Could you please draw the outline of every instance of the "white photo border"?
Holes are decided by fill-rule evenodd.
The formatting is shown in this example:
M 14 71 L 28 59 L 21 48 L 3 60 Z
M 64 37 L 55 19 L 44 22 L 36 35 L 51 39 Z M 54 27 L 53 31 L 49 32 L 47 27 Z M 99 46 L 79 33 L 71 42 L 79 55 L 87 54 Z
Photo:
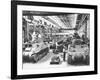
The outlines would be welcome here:
M 90 34 L 93 34 L 94 32 L 94 10 L 86 9 L 69 8 L 62 8 L 54 7 L 38 6 L 32 6 L 18 5 L 17 8 L 18 6 L 17 11 L 17 16 L 18 14 L 17 18 L 18 16 L 17 20 L 18 24 L 17 22 L 18 26 L 17 25 L 18 30 L 17 28 L 18 34 L 17 32 L 18 37 L 17 39 L 18 43 L 17 46 L 18 44 L 17 49 L 18 53 L 17 59 L 18 61 L 17 60 L 18 64 L 17 62 L 18 65 L 17 66 L 18 70 L 17 68 L 18 72 L 17 71 L 18 75 L 27 74 L 39 74 L 52 73 L 56 73 L 65 72 L 66 69 L 66 72 L 74 72 L 85 71 L 89 71 L 94 70 L 94 35 L 90 35 L 90 45 L 91 43 L 90 48 L 90 66 L 80 66 L 76 67 L 72 66 L 74 67 L 70 67 L 64 68 L 65 67 L 59 68 L 54 69 L 56 68 L 51 68 L 47 69 L 49 68 L 43 69 L 32 69 L 34 70 L 30 69 L 28 70 L 22 69 L 22 53 L 21 55 L 22 51 L 22 14 L 23 10 L 26 11 L 38 11 L 53 12 L 59 12 L 59 11 L 63 13 L 85 13 L 90 14 L 90 26 L 91 26 L 90 30 Z

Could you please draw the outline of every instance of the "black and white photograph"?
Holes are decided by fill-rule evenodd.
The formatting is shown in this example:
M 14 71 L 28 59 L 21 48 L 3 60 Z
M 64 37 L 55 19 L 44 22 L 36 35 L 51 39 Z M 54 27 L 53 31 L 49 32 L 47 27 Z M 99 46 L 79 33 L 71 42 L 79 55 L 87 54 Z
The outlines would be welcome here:
M 16 64 L 12 61 L 16 66 L 16 73 L 13 72 L 14 74 L 25 77 L 25 78 L 30 76 L 31 77 L 38 77 L 40 74 L 40 77 L 52 77 L 58 75 L 58 76 L 71 75 L 75 75 L 75 73 L 79 74 L 89 74 L 96 73 L 96 64 L 97 66 L 96 58 L 97 52 L 95 48 L 96 48 L 96 42 L 95 44 L 96 36 L 96 17 L 96 6 L 92 6 L 86 5 L 88 6 L 82 5 L 73 5 L 73 7 L 69 6 L 72 4 L 64 4 L 48 3 L 48 4 L 40 2 L 41 3 L 35 2 L 24 2 L 20 3 L 20 1 L 16 2 L 17 6 L 12 5 L 16 8 L 15 12 L 11 12 L 14 14 L 12 19 L 13 25 L 17 28 L 12 28 L 14 34 L 13 37 L 13 42 L 13 46 L 15 46 L 15 51 L 11 52 L 16 52 L 15 57 L 13 53 L 12 55 L 13 56 L 12 60 L 13 60 L 15 60 Z M 16 19 L 14 23 L 14 18 Z M 11 9 L 14 10 L 14 8 Z M 15 42 L 16 45 L 14 45 Z M 77 7 L 80 6 L 79 8 Z
M 26 67 L 30 66 L 33 67 L 42 67 L 43 65 L 48 66 L 56 66 L 54 67 L 61 66 L 69 67 L 72 66 L 80 66 L 89 65 L 90 59 L 89 60 L 90 54 L 89 56 L 90 52 L 90 14 L 86 14 L 70 13 L 64 13 L 66 14 L 60 13 L 50 13 L 46 12 L 30 11 L 23 11 L 22 14 L 23 14 L 22 19 L 22 44 L 23 64 L 23 68 Z

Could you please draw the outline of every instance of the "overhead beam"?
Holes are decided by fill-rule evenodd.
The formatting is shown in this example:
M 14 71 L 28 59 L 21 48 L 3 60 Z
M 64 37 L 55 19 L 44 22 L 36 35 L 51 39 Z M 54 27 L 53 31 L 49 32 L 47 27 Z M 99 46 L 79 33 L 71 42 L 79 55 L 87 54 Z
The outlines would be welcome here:
M 60 28 L 60 26 L 53 20 L 46 16 L 42 16 L 42 19 L 43 17 L 46 21 L 47 20 Z
M 80 29 L 82 24 L 85 19 L 86 19 L 87 15 L 82 15 L 82 18 L 78 26 L 78 29 Z
M 68 26 L 71 27 L 70 20 L 69 22 L 69 17 L 68 17 L 64 15 L 65 19 L 66 19 L 66 23 L 68 23 Z
M 64 20 L 63 18 L 62 20 L 62 16 L 58 16 L 64 25 L 66 26 L 66 24 Z

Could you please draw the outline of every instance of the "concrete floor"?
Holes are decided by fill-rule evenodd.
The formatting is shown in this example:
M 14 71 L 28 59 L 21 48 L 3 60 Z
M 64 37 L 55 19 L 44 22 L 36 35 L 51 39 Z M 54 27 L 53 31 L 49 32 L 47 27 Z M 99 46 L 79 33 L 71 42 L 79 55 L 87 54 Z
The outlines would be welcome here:
M 44 57 L 36 63 L 24 63 L 23 65 L 23 69 L 32 69 L 37 68 L 35 69 L 40 68 L 48 68 L 48 67 L 52 68 L 56 67 L 54 68 L 58 67 L 62 67 L 66 66 L 64 67 L 68 66 L 67 61 L 65 62 L 60 63 L 62 64 L 55 65 L 57 64 L 50 65 L 51 59 L 54 55 L 55 56 L 56 55 L 51 52 L 53 51 L 50 52 Z

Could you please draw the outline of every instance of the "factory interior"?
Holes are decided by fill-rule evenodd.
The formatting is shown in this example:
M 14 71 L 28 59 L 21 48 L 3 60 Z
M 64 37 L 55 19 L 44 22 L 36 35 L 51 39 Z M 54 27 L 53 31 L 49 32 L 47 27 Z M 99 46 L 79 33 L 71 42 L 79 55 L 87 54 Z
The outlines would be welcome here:
M 23 11 L 22 18 L 22 40 L 23 62 L 23 66 L 34 66 L 39 67 L 44 65 L 47 66 L 61 66 L 66 65 L 64 66 L 72 65 L 70 66 L 79 65 L 77 66 L 85 65 L 89 65 L 90 61 L 89 63 L 90 52 L 89 54 L 90 48 L 90 14 L 76 13 L 68 13 L 50 12 L 30 11 Z

